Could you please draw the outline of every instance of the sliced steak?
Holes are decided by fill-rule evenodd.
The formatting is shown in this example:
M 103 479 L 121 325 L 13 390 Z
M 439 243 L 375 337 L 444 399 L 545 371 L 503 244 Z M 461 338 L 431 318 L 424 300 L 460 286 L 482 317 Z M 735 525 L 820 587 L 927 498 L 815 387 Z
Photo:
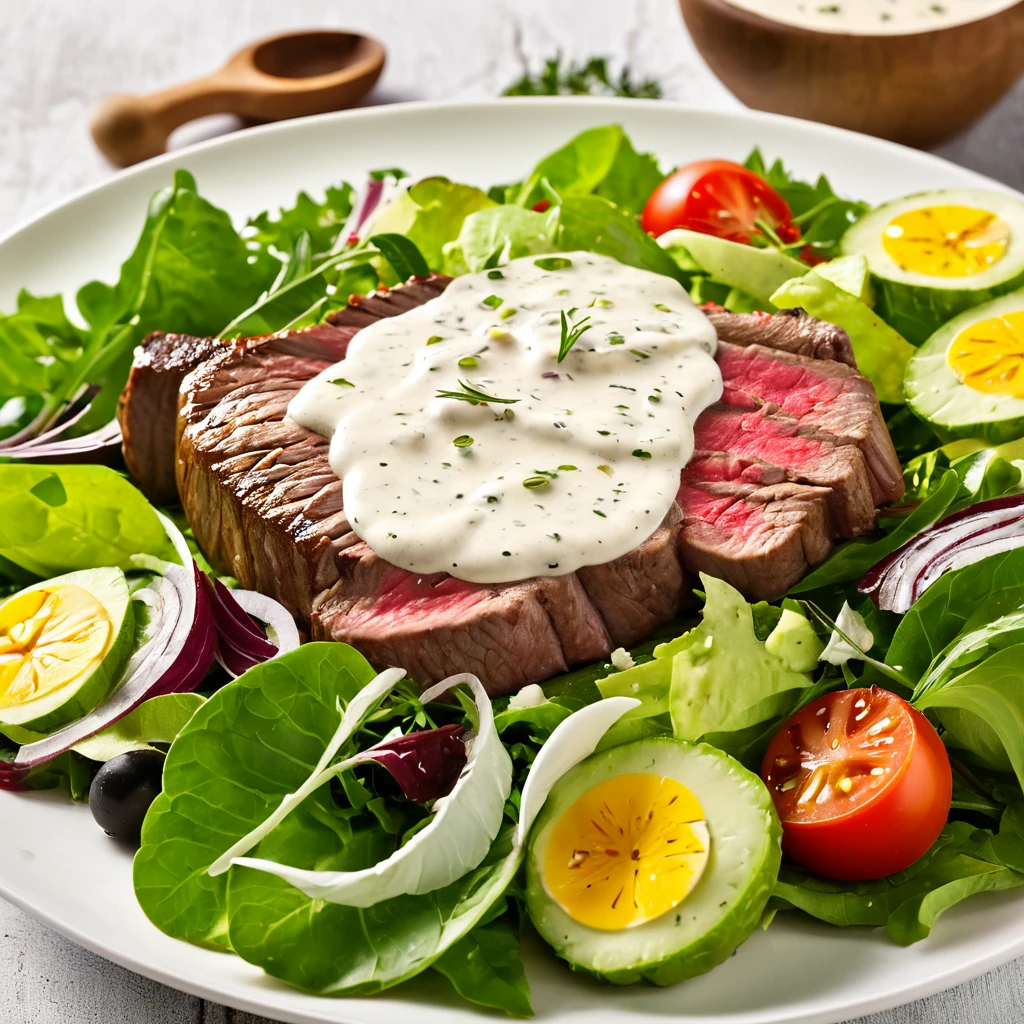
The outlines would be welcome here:
M 218 339 L 154 332 L 137 347 L 127 383 L 119 399 L 117 415 L 122 429 L 125 462 L 133 480 L 150 500 L 159 503 L 179 500 L 175 478 L 175 440 L 179 390 L 185 375 L 233 343 Z M 426 300 L 419 283 L 405 289 L 376 293 L 371 297 L 351 296 L 348 306 L 329 315 L 326 322 L 299 332 L 306 338 L 324 342 L 336 356 L 333 361 L 343 359 L 347 344 L 358 330 L 381 317 L 397 315 Z M 437 276 L 428 287 L 429 297 L 439 294 L 451 279 Z M 240 344 L 251 344 L 252 339 L 246 339 Z
M 206 556 L 249 586 L 272 594 L 310 627 L 314 638 L 350 641 L 377 665 L 400 664 L 423 684 L 458 671 L 476 671 L 495 695 L 564 671 L 573 665 L 606 657 L 615 646 L 635 643 L 676 615 L 686 592 L 678 554 L 679 512 L 674 507 L 662 527 L 633 553 L 587 574 L 529 580 L 514 584 L 479 586 L 440 575 L 421 577 L 384 562 L 352 533 L 342 507 L 342 485 L 328 466 L 328 441 L 285 419 L 288 402 L 308 379 L 342 357 L 306 332 L 299 332 L 224 351 L 195 369 L 183 382 L 178 455 L 178 485 L 187 514 Z M 355 305 L 353 316 L 393 315 L 440 292 L 446 281 L 413 284 Z
M 432 682 L 458 671 L 472 671 L 482 679 L 491 695 L 500 695 L 566 671 L 569 666 L 606 657 L 613 647 L 606 628 L 575 574 L 492 586 L 475 585 L 441 574 L 417 577 L 382 560 L 363 542 L 346 549 L 339 558 L 339 582 L 315 600 L 311 626 L 315 639 L 345 640 L 358 648 L 371 662 L 380 665 L 402 665 L 417 682 Z
M 782 479 L 829 488 L 828 501 L 832 526 L 841 537 L 854 537 L 870 530 L 875 522 L 875 507 L 865 460 L 859 448 L 852 444 L 839 443 L 833 437 L 814 430 L 804 430 L 796 419 L 773 411 L 772 405 L 746 410 L 719 403 L 703 412 L 695 426 L 695 450 L 698 457 L 719 454 L 729 454 L 751 463 L 776 466 L 785 471 Z
M 739 314 L 730 312 L 714 304 L 707 304 L 702 308 L 715 327 L 720 341 L 739 346 L 758 344 L 776 350 L 821 360 L 834 360 L 856 369 L 856 362 L 849 337 L 845 330 L 810 316 L 802 308 L 783 310 L 773 315 L 766 313 Z
M 698 453 L 683 473 L 677 501 L 657 532 L 627 556 L 565 576 L 483 587 L 438 574 L 415 575 L 383 561 L 352 532 L 343 508 L 341 483 L 329 468 L 327 440 L 285 419 L 288 403 L 307 380 L 344 356 L 354 332 L 382 317 L 396 315 L 441 293 L 448 279 L 434 278 L 354 301 L 320 328 L 236 344 L 193 369 L 181 385 L 177 477 L 181 498 L 197 538 L 210 560 L 249 586 L 276 596 L 320 639 L 347 640 L 378 665 L 400 664 L 422 685 L 457 671 L 475 671 L 493 694 L 509 692 L 635 643 L 678 614 L 690 590 L 687 569 L 712 572 L 754 598 L 776 598 L 833 550 L 835 528 L 851 535 L 873 521 L 873 495 L 893 490 L 884 425 L 869 385 L 850 366 L 831 361 L 830 353 L 844 355 L 842 332 L 802 314 L 730 320 L 722 326 L 721 361 L 727 394 L 697 425 Z M 758 326 L 767 345 L 757 345 L 749 327 Z
M 739 408 L 772 407 L 793 418 L 805 434 L 830 438 L 834 444 L 857 446 L 865 460 L 873 504 L 877 506 L 898 499 L 904 490 L 902 470 L 883 418 L 876 393 L 870 382 L 848 366 L 831 360 L 811 359 L 757 344 L 740 347 L 721 342 L 716 358 L 722 371 L 724 384 L 723 403 Z
M 128 381 L 119 398 L 117 414 L 122 432 L 122 447 L 127 468 L 136 484 L 150 500 L 159 503 L 176 500 L 175 471 L 175 425 L 177 414 L 179 386 L 187 372 L 222 349 L 222 343 L 215 339 L 157 332 L 148 336 L 136 349 Z
M 785 472 L 776 467 L 724 455 L 695 457 L 683 472 L 677 499 L 683 514 L 681 541 L 685 566 L 695 572 L 705 572 L 728 581 L 750 599 L 772 600 L 781 596 L 814 566 L 824 560 L 834 547 L 828 508 L 829 489 L 785 482 Z

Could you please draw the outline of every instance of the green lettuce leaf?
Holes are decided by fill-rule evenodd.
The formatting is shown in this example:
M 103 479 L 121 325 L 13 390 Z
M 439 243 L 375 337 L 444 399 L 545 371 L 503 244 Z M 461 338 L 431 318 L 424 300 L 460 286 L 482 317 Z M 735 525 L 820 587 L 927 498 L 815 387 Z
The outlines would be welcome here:
M 426 969 L 493 916 L 518 868 L 522 853 L 512 845 L 512 823 L 505 823 L 483 864 L 446 888 L 422 895 L 399 897 L 362 909 L 311 899 L 274 875 L 238 866 L 213 879 L 206 871 L 215 858 L 269 815 L 283 797 L 307 780 L 336 728 L 340 711 L 376 673 L 354 649 L 339 643 L 313 643 L 258 666 L 212 696 L 177 737 L 167 757 L 163 791 L 148 813 L 134 870 L 136 894 L 149 919 L 168 934 L 207 947 L 229 949 L 278 978 L 315 994 L 365 994 L 391 987 Z M 260 842 L 253 855 L 308 868 L 345 871 L 368 867 L 391 854 L 409 826 L 393 808 L 354 778 L 341 780 L 350 807 L 336 803 L 329 783 L 321 787 Z M 523 998 L 521 966 L 509 949 L 485 935 L 475 941 L 488 952 L 490 967 Z M 380 714 L 370 716 L 368 728 L 388 728 Z M 399 703 L 418 718 L 423 712 L 402 696 Z
M 365 230 L 366 234 L 396 233 L 404 235 L 417 246 L 432 270 L 441 271 L 445 268 L 444 247 L 458 239 L 465 220 L 471 214 L 497 205 L 484 192 L 472 186 L 453 182 L 444 177 L 438 176 L 421 180 L 396 197 L 374 216 Z M 392 284 L 398 277 L 390 277 Z
M 170 744 L 205 702 L 205 698 L 195 693 L 175 693 L 156 696 L 143 702 L 127 715 L 105 729 L 81 742 L 71 749 L 93 761 L 105 762 L 123 753 L 138 750 L 154 749 L 152 743 Z
M 38 576 L 48 578 L 74 570 L 107 566 L 131 568 L 130 556 L 142 553 L 170 561 L 177 560 L 168 536 L 147 499 L 121 475 L 106 467 L 90 465 L 53 466 L 9 463 L 0 465 L 0 556 Z
M 599 253 L 612 257 L 626 264 L 683 281 L 686 276 L 675 261 L 643 230 L 631 214 L 599 195 L 566 196 L 559 207 L 558 222 L 554 236 L 557 250 L 568 252 L 581 250 Z
M 307 779 L 337 727 L 336 705 L 344 707 L 375 674 L 363 657 L 344 644 L 310 644 L 258 666 L 216 693 L 195 715 L 173 743 L 165 765 L 164 788 L 147 815 L 134 868 L 136 894 L 149 919 L 167 934 L 204 946 L 227 949 L 227 875 L 211 877 L 205 872 L 214 859 L 271 813 L 285 794 L 295 790 Z
M 550 253 L 555 248 L 552 238 L 554 227 L 557 223 L 557 210 L 554 217 L 515 205 L 504 205 L 480 210 L 468 216 L 463 223 L 457 242 L 445 251 L 446 270 L 453 274 L 482 271 L 499 254 L 502 262 L 532 254 Z
M 529 987 L 522 964 L 520 939 L 506 920 L 500 919 L 478 926 L 466 937 L 449 948 L 434 964 L 434 968 L 448 979 L 459 994 L 468 1001 L 518 1017 L 529 1017 L 533 1015 Z
M 597 195 L 634 214 L 640 213 L 649 197 L 664 177 L 653 155 L 638 153 L 620 125 L 607 125 L 584 130 L 565 145 L 542 159 L 528 176 L 512 201 L 521 206 L 531 207 L 540 200 L 548 198 L 551 189 L 561 197 Z
M 907 870 L 880 880 L 864 882 L 837 882 L 821 878 L 797 867 L 783 866 L 774 894 L 775 904 L 798 909 L 827 923 L 841 927 L 852 926 L 887 927 L 891 939 L 904 946 L 925 938 L 942 912 L 976 892 L 1011 890 L 1024 885 L 1024 874 L 1014 868 L 1024 867 L 1024 840 L 1006 812 L 998 836 L 959 820 L 949 823 L 931 849 Z
M 849 333 L 860 372 L 872 382 L 881 401 L 894 404 L 903 404 L 903 377 L 906 364 L 915 349 L 860 299 L 813 272 L 793 278 L 781 286 L 771 297 L 772 303 L 780 309 L 801 307 L 813 316 L 841 327 Z
M 625 720 L 670 714 L 674 735 L 692 741 L 704 740 L 735 754 L 747 755 L 765 734 L 771 735 L 780 720 L 789 715 L 812 689 L 818 656 L 824 648 L 807 619 L 792 609 L 782 611 L 763 642 L 756 635 L 753 609 L 733 587 L 703 573 L 700 578 L 707 597 L 701 624 L 688 632 L 655 648 L 653 660 L 602 679 L 597 684 L 602 696 L 631 696 L 642 702 Z
M 886 660 L 916 683 L 925 676 L 929 668 L 961 634 L 972 632 L 984 624 L 999 618 L 1024 604 L 1024 549 L 1017 548 L 988 558 L 943 575 L 930 586 L 901 620 L 890 644 Z

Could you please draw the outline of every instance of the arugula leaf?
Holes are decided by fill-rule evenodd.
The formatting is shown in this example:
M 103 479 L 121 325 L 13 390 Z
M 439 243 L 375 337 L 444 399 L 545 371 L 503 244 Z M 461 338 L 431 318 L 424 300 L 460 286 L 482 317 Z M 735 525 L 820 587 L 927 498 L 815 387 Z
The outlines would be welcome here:
M 272 246 L 284 254 L 293 251 L 301 236 L 307 236 L 313 254 L 325 254 L 331 251 L 338 239 L 339 234 L 353 208 L 354 192 L 349 184 L 343 182 L 337 186 L 327 187 L 323 202 L 317 202 L 305 192 L 300 192 L 294 205 L 289 208 L 280 208 L 275 217 L 266 211 L 251 219 L 241 233 L 244 238 L 253 240 L 265 249 Z
M 89 465 L 49 466 L 26 463 L 0 464 L 0 556 L 45 579 L 78 569 L 108 566 L 131 568 L 130 556 L 141 553 L 176 562 L 173 546 L 148 500 L 122 476 L 108 467 Z
M 620 125 L 607 125 L 584 130 L 565 145 L 542 159 L 524 181 L 513 201 L 520 206 L 530 207 L 543 198 L 550 198 L 551 189 L 558 197 L 597 195 L 634 214 L 638 214 L 663 177 L 656 160 L 651 154 L 639 154 Z
M 783 866 L 772 898 L 835 926 L 887 926 L 891 939 L 904 946 L 927 937 L 940 913 L 974 893 L 1012 889 L 1024 886 L 1024 875 L 1006 864 L 1005 850 L 1024 858 L 1024 839 L 1007 827 L 1003 853 L 993 847 L 993 835 L 959 820 L 948 824 L 935 844 L 922 858 L 904 872 L 873 882 L 832 882 L 793 866 Z
M 746 166 L 766 180 L 789 204 L 796 224 L 801 228 L 800 246 L 810 245 L 816 254 L 826 259 L 839 255 L 839 243 L 847 228 L 871 209 L 867 203 L 837 197 L 827 178 L 822 174 L 813 185 L 795 178 L 778 159 L 769 166 L 759 148 L 755 148 L 745 162 Z
M 431 272 L 422 254 L 413 241 L 402 235 L 394 233 L 385 233 L 372 235 L 368 241 L 377 248 L 388 262 L 400 280 L 404 282 L 413 277 L 427 278 Z

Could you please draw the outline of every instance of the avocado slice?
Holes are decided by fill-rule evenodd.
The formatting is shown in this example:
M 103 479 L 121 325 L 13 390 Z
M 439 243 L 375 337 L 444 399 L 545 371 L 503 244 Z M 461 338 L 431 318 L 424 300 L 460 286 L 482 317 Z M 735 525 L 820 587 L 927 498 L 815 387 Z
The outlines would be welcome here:
M 0 698 L 0 730 L 18 735 L 49 733 L 89 713 L 105 699 L 118 680 L 131 651 L 134 638 L 134 615 L 128 583 L 122 570 L 112 567 L 81 570 L 29 586 L 0 604 Z
M 694 263 L 715 281 L 745 293 L 758 300 L 766 310 L 775 309 L 770 298 L 786 281 L 810 272 L 808 266 L 774 248 L 760 248 L 726 240 L 707 234 L 679 228 L 663 234 L 656 240 L 684 270 L 692 270 Z
M 775 884 L 781 860 L 781 827 L 769 794 L 760 779 L 726 754 L 710 746 L 661 737 L 632 742 L 593 755 L 558 780 L 530 834 L 526 862 L 526 903 L 532 923 L 557 954 L 577 970 L 615 984 L 650 983 L 667 986 L 705 972 L 727 959 L 756 929 Z M 656 891 L 661 882 L 658 871 L 666 871 L 665 886 L 671 886 L 671 867 L 661 863 L 642 835 L 630 836 L 646 875 L 635 884 L 649 884 L 667 910 L 639 922 L 618 928 L 602 901 L 611 894 L 595 886 L 594 905 L 586 907 L 590 894 L 577 891 L 571 903 L 566 899 L 565 872 L 558 871 L 559 838 L 586 794 L 625 775 L 630 791 L 630 816 L 643 821 L 651 812 L 660 824 L 668 824 L 667 801 L 646 800 L 643 793 L 658 793 L 660 779 L 684 785 L 695 809 L 693 832 L 705 858 L 694 885 L 677 890 L 678 904 Z M 580 836 L 579 868 L 595 872 L 602 850 L 588 851 L 585 836 Z

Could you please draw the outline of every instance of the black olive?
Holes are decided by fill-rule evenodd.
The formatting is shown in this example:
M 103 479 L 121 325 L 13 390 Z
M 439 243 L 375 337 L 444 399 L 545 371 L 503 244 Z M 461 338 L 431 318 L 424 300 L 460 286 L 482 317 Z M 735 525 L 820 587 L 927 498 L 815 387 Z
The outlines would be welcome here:
M 144 816 L 162 788 L 162 777 L 165 755 L 152 749 L 124 753 L 109 760 L 97 772 L 90 789 L 89 806 L 95 820 L 106 833 L 115 838 L 138 843 Z

